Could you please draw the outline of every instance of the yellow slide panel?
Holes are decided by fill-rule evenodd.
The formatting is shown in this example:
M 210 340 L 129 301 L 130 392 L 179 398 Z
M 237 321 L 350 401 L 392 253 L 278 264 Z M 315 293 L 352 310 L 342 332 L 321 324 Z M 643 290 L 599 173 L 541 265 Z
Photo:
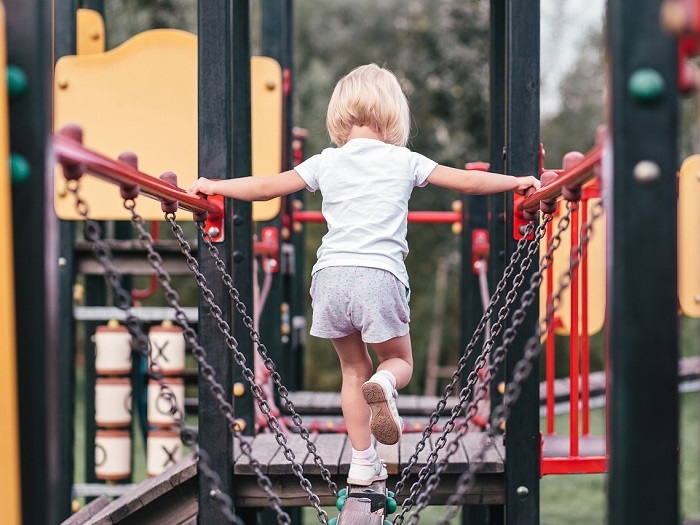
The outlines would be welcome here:
M 2 523 L 8 525 L 21 525 L 21 501 L 19 431 L 16 354 L 15 323 L 13 239 L 11 204 L 11 187 L 9 167 L 9 119 L 7 103 L 8 97 L 5 75 L 7 66 L 6 61 L 5 6 L 0 1 L 0 70 L 2 77 L 0 84 L 0 268 L 0 296 L 2 300 L 0 307 L 0 375 L 0 478 L 2 482 L 0 493 L 0 507 L 2 514 Z
M 604 216 L 596 221 L 591 237 L 586 247 L 588 271 L 588 334 L 592 335 L 600 331 L 603 327 L 605 316 L 606 291 L 605 254 L 605 222 Z M 570 263 L 571 245 L 571 233 L 569 229 L 562 234 L 561 243 L 554 253 L 553 263 L 549 271 L 553 272 L 554 280 L 554 293 L 559 289 L 558 282 L 562 273 L 567 271 Z M 555 314 L 560 321 L 555 332 L 560 335 L 568 335 L 571 331 L 571 290 L 570 285 L 562 294 L 558 309 Z M 540 289 L 540 315 L 544 316 L 546 312 L 546 273 Z M 552 223 L 553 231 L 556 232 L 558 220 L 565 210 L 566 201 L 559 200 L 557 212 Z M 579 334 L 582 334 L 581 317 L 582 312 L 581 299 L 582 286 L 581 281 L 581 264 L 578 268 L 579 276 Z M 600 199 L 592 198 L 588 200 L 589 213 Z M 542 238 L 540 249 L 540 258 L 546 251 L 546 238 Z M 583 221 L 579 220 L 579 228 Z
M 69 123 L 75 123 L 83 128 L 85 145 L 112 158 L 128 150 L 138 155 L 140 170 L 156 177 L 164 171 L 177 173 L 179 187 L 187 188 L 198 176 L 197 40 L 195 34 L 173 29 L 157 29 L 140 33 L 113 50 L 102 53 L 62 57 L 56 64 L 54 92 L 55 103 L 54 126 L 56 130 Z M 253 176 L 263 176 L 278 173 L 281 169 L 282 133 L 282 77 L 280 65 L 269 57 L 253 57 L 251 64 Z M 81 195 L 89 207 L 90 217 L 100 220 L 130 220 L 130 213 L 123 208 L 123 202 L 115 185 L 86 176 L 81 179 Z M 65 192 L 65 181 L 58 168 L 55 175 L 54 204 L 58 216 L 63 219 L 80 219 L 74 208 L 74 198 Z M 253 204 L 253 218 L 257 221 L 270 220 L 280 212 L 280 198 Z M 163 213 L 158 202 L 148 198 L 139 199 L 137 210 L 146 220 L 163 220 Z M 231 174 L 219 173 L 203 174 L 212 178 L 228 178 Z M 192 214 L 182 211 L 177 218 L 191 220 Z
M 696 318 L 700 317 L 700 194 L 700 155 L 696 154 L 687 158 L 681 165 L 679 176 L 678 218 L 678 291 L 680 307 L 683 313 L 690 317 Z
M 78 55 L 102 53 L 105 49 L 105 30 L 104 21 L 99 12 L 89 9 L 79 8 L 76 13 L 76 24 L 77 28 L 76 41 L 76 51 Z

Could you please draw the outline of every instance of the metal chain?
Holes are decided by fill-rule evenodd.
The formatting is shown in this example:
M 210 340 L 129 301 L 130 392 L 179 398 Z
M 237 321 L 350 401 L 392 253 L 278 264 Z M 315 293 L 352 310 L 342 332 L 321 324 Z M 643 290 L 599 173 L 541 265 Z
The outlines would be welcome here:
M 175 319 L 182 328 L 186 339 L 192 349 L 192 353 L 199 365 L 201 374 L 209 385 L 211 391 L 219 405 L 219 410 L 226 419 L 231 432 L 239 441 L 242 454 L 247 457 L 256 475 L 258 484 L 265 493 L 277 516 L 277 522 L 281 524 L 291 524 L 291 517 L 282 509 L 280 497 L 272 490 L 272 482 L 262 471 L 260 463 L 252 456 L 252 448 L 242 437 L 235 419 L 235 413 L 232 404 L 226 400 L 226 389 L 215 379 L 215 370 L 206 359 L 206 352 L 200 344 L 187 316 L 180 304 L 180 299 L 177 291 L 173 288 L 170 276 L 164 268 L 162 258 L 154 248 L 152 235 L 147 231 L 143 218 L 135 210 L 135 202 L 131 199 L 125 199 L 124 207 L 132 213 L 132 224 L 139 234 L 139 238 L 147 252 L 148 261 L 156 273 L 158 281 L 165 291 L 164 295 L 167 302 L 175 311 Z M 219 502 L 227 503 L 223 497 L 214 498 Z M 222 491 L 217 489 L 212 493 L 223 495 Z M 200 459 L 206 457 L 200 455 Z
M 227 271 L 226 264 L 222 259 L 218 249 L 214 244 L 209 234 L 204 227 L 204 223 L 199 222 L 197 226 L 212 258 L 213 258 L 232 299 L 236 309 L 241 316 L 244 324 L 249 331 L 250 337 L 263 361 L 264 365 L 267 369 L 286 410 L 290 413 L 293 421 L 306 445 L 307 450 L 312 456 L 316 465 L 320 468 L 322 477 L 327 484 L 333 495 L 337 496 L 337 485 L 332 480 L 330 472 L 325 465 L 322 459 L 318 454 L 315 444 L 311 441 L 309 430 L 304 426 L 301 415 L 297 412 L 293 403 L 289 396 L 289 390 L 282 384 L 282 379 L 273 360 L 269 357 L 267 348 L 261 340 L 260 334 L 254 329 L 254 321 L 247 313 L 246 305 L 241 301 L 239 291 L 234 287 L 232 277 Z M 179 229 L 180 236 L 176 235 L 182 244 L 186 242 L 181 235 L 182 231 L 174 221 L 171 223 L 174 232 Z M 287 439 L 282 435 L 283 439 Z
M 105 270 L 108 280 L 113 291 L 115 305 L 125 313 L 126 319 L 126 326 L 133 339 L 133 346 L 147 361 L 150 375 L 159 383 L 159 397 L 169 403 L 169 412 L 180 429 L 180 437 L 183 444 L 193 449 L 199 458 L 198 467 L 204 471 L 211 471 L 206 456 L 202 457 L 202 451 L 197 448 L 197 434 L 196 430 L 186 425 L 183 411 L 177 403 L 173 392 L 168 385 L 164 384 L 162 371 L 159 366 L 152 358 L 149 338 L 142 328 L 142 322 L 133 314 L 131 294 L 122 286 L 122 274 L 114 264 L 111 250 L 109 246 L 102 238 L 100 225 L 89 217 L 89 208 L 86 202 L 79 196 L 79 180 L 67 180 L 66 189 L 74 195 L 76 211 L 85 219 L 84 232 L 85 239 L 92 243 L 94 254 Z M 240 524 L 240 520 L 232 514 L 230 501 L 219 499 L 220 510 L 230 523 Z M 211 490 L 216 493 L 223 494 L 219 488 L 220 482 L 213 478 L 207 477 Z
M 501 344 L 494 350 L 489 363 L 485 370 L 485 377 L 465 410 L 465 422 L 469 421 L 478 411 L 479 403 L 485 399 L 488 389 L 488 385 L 495 375 L 498 367 L 504 360 L 508 349 L 515 339 L 518 327 L 523 323 L 528 309 L 536 297 L 536 292 L 540 285 L 540 280 L 534 276 L 543 271 L 543 265 L 551 266 L 551 252 L 549 251 L 541 258 L 539 271 L 530 278 L 529 288 L 522 293 L 519 308 L 515 310 L 511 318 L 511 324 L 505 332 Z M 415 524 L 421 511 L 427 506 L 430 496 L 437 486 L 450 458 L 459 449 L 459 441 L 469 429 L 466 424 L 458 428 L 456 438 L 451 441 L 447 448 L 442 461 L 430 475 L 425 489 L 418 498 L 415 511 L 409 518 L 409 523 Z M 549 245 L 559 246 L 561 239 L 561 234 L 569 228 L 571 208 L 558 222 L 557 231 Z M 538 230 L 537 243 L 532 243 L 528 256 L 533 257 L 538 248 L 539 241 L 546 233 L 547 224 L 552 220 L 552 215 L 546 214 Z M 469 397 L 476 383 L 477 372 L 483 366 L 477 361 L 469 382 L 463 391 L 465 398 Z M 442 435 L 436 443 L 435 454 L 444 446 L 446 440 Z M 520 279 L 524 279 L 524 271 L 519 274 Z M 499 319 L 500 323 L 505 319 Z
M 602 200 L 596 203 L 592 209 L 590 219 L 581 226 L 580 243 L 572 250 L 568 268 L 560 277 L 558 281 L 558 288 L 548 304 L 544 318 L 537 323 L 534 333 L 525 344 L 523 357 L 516 363 L 513 374 L 513 379 L 506 387 L 502 403 L 495 409 L 491 419 L 492 424 L 487 432 L 490 438 L 495 437 L 495 430 L 501 423 L 506 421 L 512 407 L 518 399 L 522 391 L 522 385 L 528 379 L 533 367 L 533 361 L 539 356 L 541 336 L 551 330 L 554 319 L 554 314 L 560 303 L 562 294 L 570 285 L 573 279 L 573 273 L 585 254 L 585 250 L 593 232 L 593 227 L 604 211 Z M 472 466 L 459 477 L 455 494 L 451 495 L 447 502 L 448 510 L 439 523 L 443 525 L 447 525 L 457 512 L 457 506 L 473 485 L 476 473 Z M 531 278 L 541 284 L 543 272 L 551 266 L 553 252 L 556 247 L 553 242 L 549 243 L 546 257 L 542 258 L 543 266 Z M 475 460 L 470 464 L 478 465 L 482 462 L 488 447 L 488 443 L 479 452 Z M 577 208 L 577 204 L 570 201 L 566 204 L 569 210 Z
M 427 497 L 419 496 L 423 488 L 423 484 L 433 470 L 443 471 L 449 458 L 456 450 L 457 440 L 452 440 L 448 453 L 437 465 L 438 454 L 447 442 L 447 436 L 454 430 L 457 418 L 467 406 L 464 428 L 458 430 L 466 431 L 467 422 L 477 413 L 478 403 L 485 396 L 493 371 L 484 378 L 479 377 L 479 370 L 486 368 L 491 370 L 496 364 L 487 365 L 492 348 L 503 327 L 503 321 L 508 317 L 511 307 L 515 302 L 518 292 L 524 281 L 526 272 L 529 268 L 539 247 L 539 242 L 546 232 L 546 224 L 550 219 L 545 215 L 545 220 L 538 226 L 536 234 L 533 239 L 527 246 L 526 256 L 518 272 L 513 279 L 511 287 L 506 295 L 504 306 L 499 310 L 498 317 L 492 328 L 490 338 L 486 341 L 473 366 L 467 380 L 467 385 L 461 389 L 457 404 L 452 408 L 450 417 L 444 427 L 443 432 L 436 442 L 425 464 L 419 472 L 418 479 L 411 487 L 410 494 L 402 504 L 402 510 L 395 518 L 394 523 L 403 523 L 405 516 L 417 500 L 427 501 Z M 479 391 L 480 396 L 467 405 L 470 398 L 478 379 L 482 379 Z M 503 289 L 508 278 L 513 271 L 504 272 L 504 277 L 497 288 Z M 528 230 L 523 238 L 527 240 L 534 227 L 530 222 Z M 498 298 L 494 297 L 488 306 L 491 311 Z M 426 489 L 430 493 L 436 487 L 432 486 Z M 522 250 L 519 241 L 517 252 Z M 515 268 L 511 261 L 510 267 Z M 515 260 L 519 260 L 519 255 Z
M 422 434 L 421 440 L 417 443 L 413 453 L 406 466 L 402 471 L 402 476 L 395 486 L 394 492 L 397 496 L 403 489 L 420 454 L 424 450 L 427 441 L 439 419 L 442 412 L 446 406 L 447 402 L 467 365 L 470 356 L 477 342 L 481 336 L 506 285 L 507 281 L 513 273 L 527 245 L 527 238 L 533 231 L 534 227 L 532 223 L 528 223 L 524 235 L 518 242 L 501 279 L 495 289 L 490 301 L 481 318 L 474 332 L 470 341 L 465 348 L 459 361 L 457 367 L 443 393 L 442 397 L 438 402 L 435 410 L 431 415 L 428 423 Z M 402 519 L 402 514 L 397 517 Z
M 213 293 L 207 284 L 206 278 L 199 269 L 199 265 L 196 259 L 192 254 L 190 245 L 184 236 L 183 229 L 176 223 L 174 213 L 166 213 L 165 218 L 169 223 L 191 270 L 213 317 L 217 321 L 217 325 L 225 340 L 227 347 L 232 351 L 237 364 L 241 367 L 242 374 L 251 387 L 251 391 L 257 401 L 261 411 L 267 418 L 268 425 L 275 435 L 276 440 L 283 449 L 285 458 L 290 462 L 293 471 L 307 495 L 310 502 L 315 509 L 320 523 L 328 523 L 328 513 L 321 506 L 320 499 L 313 491 L 312 483 L 303 475 L 303 468 L 295 459 L 295 454 L 288 445 L 287 437 L 281 430 L 278 419 L 272 414 L 270 405 L 264 397 L 262 389 L 255 381 L 255 374 L 246 364 L 246 357 L 238 348 L 238 343 L 231 333 L 229 325 L 222 317 L 222 311 L 215 301 Z M 244 319 L 245 326 L 252 331 L 251 336 L 254 342 L 259 342 L 259 335 L 252 328 L 252 320 L 248 317 L 249 323 Z M 219 256 L 216 262 L 217 266 L 224 265 L 224 275 L 229 278 L 227 284 L 232 282 L 231 278 L 225 271 L 225 265 Z M 208 236 L 204 230 L 203 223 L 198 223 L 198 229 Z M 308 431 L 306 432 L 307 447 L 311 444 L 315 453 L 315 447 L 308 439 Z M 238 298 L 236 305 L 240 312 L 241 302 Z M 331 475 L 325 468 L 329 481 Z M 239 292 L 234 288 L 237 298 Z M 274 365 L 268 357 L 270 364 Z

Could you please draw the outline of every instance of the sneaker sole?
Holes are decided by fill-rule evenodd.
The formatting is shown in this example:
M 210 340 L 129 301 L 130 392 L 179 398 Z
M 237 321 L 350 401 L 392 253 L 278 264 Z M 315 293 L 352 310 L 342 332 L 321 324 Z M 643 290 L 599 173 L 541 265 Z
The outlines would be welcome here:
M 350 485 L 362 486 L 364 487 L 369 486 L 375 482 L 379 481 L 383 481 L 388 479 L 388 474 L 386 475 L 379 475 L 372 478 L 368 480 L 364 480 L 351 478 L 347 478 L 346 482 Z
M 390 408 L 383 389 L 379 384 L 369 383 L 362 384 L 362 392 L 365 400 L 370 407 L 371 411 L 370 429 L 373 436 L 381 443 L 387 445 L 393 445 L 397 443 L 401 435 L 401 428 L 392 415 Z

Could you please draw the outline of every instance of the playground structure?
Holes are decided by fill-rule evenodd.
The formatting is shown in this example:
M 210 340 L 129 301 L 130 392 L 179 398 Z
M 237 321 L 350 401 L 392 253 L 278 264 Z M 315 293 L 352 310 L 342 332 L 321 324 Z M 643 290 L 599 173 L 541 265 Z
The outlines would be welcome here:
M 602 180 L 606 201 L 608 275 L 606 328 L 611 351 L 608 388 L 610 414 L 609 449 L 596 442 L 595 453 L 584 452 L 578 433 L 578 381 L 571 383 L 571 437 L 565 453 L 544 457 L 538 425 L 539 383 L 515 364 L 536 357 L 525 352 L 531 333 L 513 335 L 505 363 L 507 379 L 518 388 L 506 390 L 508 416 L 507 446 L 502 447 L 494 424 L 484 433 L 458 435 L 476 443 L 461 446 L 461 461 L 453 453 L 433 502 L 452 502 L 446 495 L 467 490 L 464 514 L 471 524 L 480 520 L 538 523 L 538 478 L 546 473 L 610 472 L 609 513 L 611 523 L 677 521 L 677 390 L 677 338 L 676 293 L 676 141 L 675 118 L 676 48 L 673 38 L 661 31 L 657 2 L 618 2 L 609 7 L 611 70 L 611 119 L 596 148 L 564 169 L 557 181 L 519 202 L 508 197 L 489 204 L 473 199 L 461 210 L 438 218 L 453 223 L 460 216 L 463 238 L 472 240 L 474 232 L 488 230 L 491 246 L 504 246 L 504 259 L 491 249 L 488 264 L 496 282 L 505 271 L 508 258 L 522 249 L 523 231 L 538 206 L 555 218 L 551 200 L 563 190 L 574 191 L 590 179 Z M 65 518 L 73 465 L 66 465 L 71 431 L 62 422 L 71 407 L 70 385 L 58 379 L 71 377 L 74 322 L 64 317 L 71 301 L 75 259 L 70 223 L 56 220 L 42 198 L 45 184 L 37 174 L 54 170 L 44 153 L 50 150 L 74 182 L 66 185 L 68 197 L 85 189 L 83 172 L 96 174 L 113 182 L 89 196 L 121 187 L 123 199 L 141 203 L 133 189 L 189 211 L 220 223 L 201 222 L 200 241 L 211 240 L 231 270 L 241 305 L 253 305 L 253 209 L 244 203 L 209 203 L 172 188 L 172 179 L 161 180 L 136 170 L 134 156 L 124 156 L 119 162 L 80 146 L 73 127 L 67 141 L 61 134 L 49 139 L 51 116 L 51 53 L 37 40 L 15 33 L 8 36 L 9 57 L 29 72 L 29 91 L 11 105 L 10 147 L 25 154 L 34 175 L 13 193 L 16 283 L 25 283 L 28 275 L 42 275 L 40 298 L 18 293 L 14 311 L 18 320 L 19 404 L 22 453 L 34 456 L 42 467 L 23 466 L 21 491 L 48 503 L 42 509 L 21 500 L 25 523 L 58 522 Z M 256 467 L 256 459 L 277 453 L 279 442 L 259 433 L 248 449 L 243 438 L 231 439 L 229 432 L 252 434 L 255 418 L 254 401 L 241 366 L 233 366 L 237 351 L 252 364 L 256 342 L 247 323 L 229 321 L 236 348 L 220 329 L 220 320 L 201 312 L 197 315 L 198 343 L 202 348 L 230 348 L 233 352 L 208 352 L 206 358 L 226 392 L 234 392 L 235 419 L 220 416 L 221 395 L 199 388 L 199 449 L 209 457 L 195 469 L 192 457 L 181 463 L 176 484 L 171 474 L 168 483 L 190 495 L 186 502 L 204 524 L 229 522 L 226 509 L 252 521 L 259 507 L 269 505 L 271 495 L 254 480 L 268 475 L 285 506 L 307 505 L 309 501 L 294 477 L 298 470 L 287 460 Z M 225 12 L 213 5 L 200 5 L 198 53 L 209 58 L 198 66 L 199 86 L 207 86 L 206 98 L 200 91 L 198 173 L 249 174 L 255 156 L 241 124 L 251 112 L 249 79 L 252 66 L 247 48 L 247 7 L 237 6 Z M 493 170 L 524 174 L 541 171 L 538 134 L 538 69 L 522 65 L 537 63 L 539 12 L 529 6 L 492 2 Z M 288 447 L 302 457 L 303 473 L 326 481 L 326 474 L 343 479 L 342 434 L 314 434 L 319 463 L 305 442 L 292 433 Z M 268 357 L 287 380 L 300 365 L 281 356 L 299 357 L 294 334 L 274 321 L 255 330 L 266 344 L 288 335 L 286 348 L 270 345 Z M 40 2 L 6 2 L 11 20 L 34 20 L 38 28 L 51 24 L 48 11 Z M 57 6 L 55 56 L 75 54 L 64 34 L 82 34 L 71 25 L 72 9 Z M 199 269 L 214 297 L 229 295 L 216 262 L 199 251 Z M 278 40 L 292 3 L 270 1 L 270 48 L 283 49 Z M 314 217 L 286 203 L 266 221 L 279 231 Z M 570 265 L 572 348 L 578 348 L 579 318 L 576 298 L 577 264 Z M 23 231 L 42 241 L 40 255 L 18 245 L 20 216 Z M 477 303 L 465 308 L 464 326 L 478 326 L 484 305 Z M 570 249 L 583 261 L 584 244 L 572 217 Z M 397 457 L 394 474 L 428 465 L 425 456 L 409 462 Z M 591 217 L 569 205 L 575 220 L 590 227 L 601 207 L 591 203 Z M 473 269 L 464 263 L 466 296 L 478 298 Z M 288 119 L 282 118 L 280 150 L 293 151 Z M 537 308 L 519 308 L 521 327 L 535 326 Z M 491 468 L 493 477 L 461 480 L 464 469 Z M 464 261 L 477 262 L 486 252 L 464 241 Z M 99 208 L 86 199 L 74 209 L 80 218 Z M 19 472 L 11 451 L 5 478 L 18 480 Z M 660 407 L 656 429 L 648 429 L 645 413 Z M 595 186 L 584 186 L 582 203 L 601 197 Z M 280 82 L 290 71 L 290 58 L 280 52 Z M 235 308 L 220 301 L 220 319 L 233 319 Z M 61 246 L 56 248 L 45 224 L 60 232 Z M 589 388 L 582 370 L 582 403 L 585 412 Z M 21 120 L 27 102 L 39 118 Z M 627 52 L 632 45 L 645 51 L 643 61 Z M 525 282 L 542 271 L 534 267 L 521 274 Z M 505 224 L 486 222 L 487 210 L 492 217 L 505 216 Z M 46 271 L 42 260 L 60 260 L 59 266 Z M 551 327 L 554 320 L 545 303 L 544 325 Z M 319 503 L 333 503 L 333 490 L 320 496 Z M 649 252 L 671 253 L 661 260 L 648 257 Z M 6 450 L 17 450 L 17 439 L 10 436 Z M 23 378 L 45 377 L 28 388 Z M 335 465 L 325 457 L 325 450 L 336 451 Z M 9 504 L 19 514 L 19 492 Z M 547 394 L 554 394 L 554 382 L 548 373 Z M 282 467 L 293 483 L 274 475 Z M 420 436 L 407 438 L 402 446 L 419 443 Z M 30 317 L 40 322 L 30 330 L 24 323 Z M 28 422 L 27 406 L 40 415 Z M 646 87 L 661 77 L 662 88 Z M 104 304 L 107 299 L 93 296 L 91 302 Z M 501 399 L 494 380 L 493 400 Z M 652 480 L 637 472 L 653 470 Z M 298 409 L 300 393 L 290 395 Z M 44 435 L 58 429 L 49 444 Z M 176 213 L 176 206 L 154 213 Z M 200 371 L 200 385 L 211 378 Z M 291 319 L 300 310 L 290 303 Z M 413 505 L 425 505 L 417 493 Z M 434 481 L 428 470 L 422 482 Z M 28 69 L 30 62 L 48 66 Z M 620 327 L 635 326 L 633 335 Z M 492 325 L 506 320 L 492 316 Z M 546 396 L 549 408 L 555 395 Z M 293 162 L 289 153 L 282 163 Z

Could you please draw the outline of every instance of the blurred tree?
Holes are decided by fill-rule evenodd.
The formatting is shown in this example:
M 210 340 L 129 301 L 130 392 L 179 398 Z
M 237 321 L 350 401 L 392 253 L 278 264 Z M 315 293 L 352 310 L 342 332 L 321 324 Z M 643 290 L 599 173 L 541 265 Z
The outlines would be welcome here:
M 586 152 L 594 145 L 596 128 L 604 122 L 604 85 L 605 79 L 603 34 L 601 28 L 595 28 L 582 40 L 586 43 L 578 48 L 579 56 L 572 68 L 563 78 L 559 86 L 559 110 L 553 117 L 543 120 L 541 128 L 541 139 L 546 151 L 545 168 L 559 168 L 564 154 L 570 151 Z
M 430 0 L 419 1 L 391 0 L 359 0 L 352 2 L 337 0 L 298 0 L 295 4 L 296 34 L 295 123 L 310 130 L 307 153 L 313 154 L 328 146 L 329 140 L 325 131 L 325 109 L 334 85 L 340 77 L 356 66 L 370 62 L 385 65 L 400 77 L 409 98 L 413 121 L 410 147 L 444 164 L 461 167 L 468 161 L 487 159 L 488 133 L 488 15 L 488 3 L 482 1 Z M 434 286 L 439 259 L 459 250 L 459 239 L 453 235 L 448 225 L 412 225 L 409 229 L 410 254 L 406 262 L 411 279 L 412 335 L 416 365 L 414 379 L 406 391 L 414 393 L 422 392 L 425 367 L 425 352 L 428 345 L 434 300 L 447 300 L 443 352 L 448 362 L 455 362 L 461 351 L 459 344 L 459 272 L 453 271 L 447 297 L 435 297 Z M 459 195 L 434 187 L 415 190 L 410 209 L 431 210 L 447 210 Z M 309 338 L 310 362 L 335 366 L 336 358 L 328 342 Z M 313 262 L 324 228 L 308 228 L 308 261 Z M 339 375 L 309 378 L 308 384 L 318 388 L 338 388 Z M 319 196 L 308 196 L 308 207 L 319 207 Z

